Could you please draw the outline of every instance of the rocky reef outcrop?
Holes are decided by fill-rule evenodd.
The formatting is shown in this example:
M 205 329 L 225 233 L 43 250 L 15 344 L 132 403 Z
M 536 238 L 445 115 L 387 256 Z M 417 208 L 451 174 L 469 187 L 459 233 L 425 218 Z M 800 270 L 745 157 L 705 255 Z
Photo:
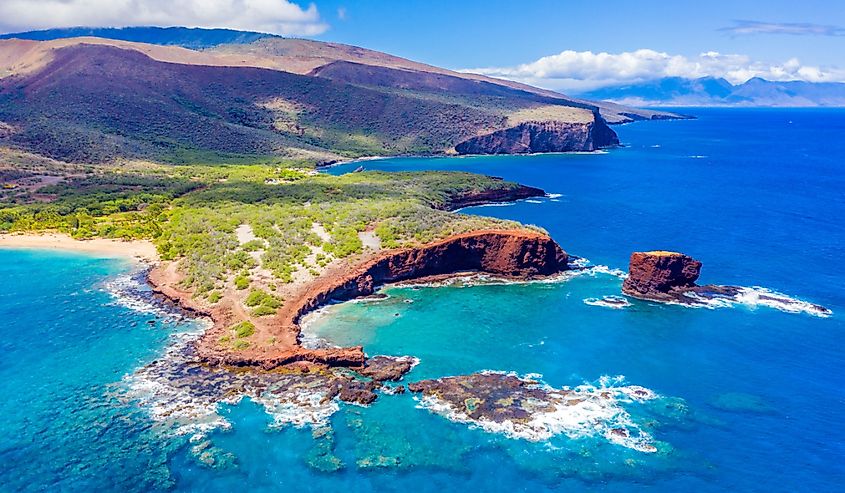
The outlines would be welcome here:
M 649 252 L 633 252 L 630 258 L 629 273 L 623 284 L 623 293 L 631 297 L 660 301 L 677 301 L 682 294 L 696 286 L 695 282 L 700 276 L 701 262 L 681 253 L 665 251 L 651 251 Z
M 584 385 L 574 388 L 553 388 L 540 381 L 508 373 L 487 371 L 465 375 L 454 376 L 409 383 L 408 390 L 420 396 L 421 406 L 455 421 L 474 424 L 487 431 L 501 433 L 511 437 L 534 441 L 547 440 L 560 433 L 572 436 L 601 435 L 610 442 L 644 452 L 657 452 L 652 437 L 631 420 L 621 403 L 644 403 L 658 398 L 651 390 L 639 386 L 595 387 Z
M 417 360 L 413 358 L 406 357 L 375 356 L 367 360 L 363 368 L 356 372 L 377 382 L 394 381 L 394 382 L 399 380 L 412 369 Z
M 594 121 L 585 123 L 548 121 L 525 122 L 510 128 L 471 138 L 455 146 L 455 150 L 460 154 L 518 154 L 560 152 L 591 151 L 620 144 L 615 132 L 609 127 L 601 116 L 596 115 Z

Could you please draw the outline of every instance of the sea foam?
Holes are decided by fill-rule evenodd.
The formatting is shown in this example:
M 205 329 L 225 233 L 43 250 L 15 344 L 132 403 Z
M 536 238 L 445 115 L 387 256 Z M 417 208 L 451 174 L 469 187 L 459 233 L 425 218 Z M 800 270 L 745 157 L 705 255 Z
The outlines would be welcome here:
M 452 421 L 467 424 L 490 433 L 501 434 L 509 438 L 533 441 L 547 441 L 557 436 L 565 436 L 571 439 L 580 439 L 588 437 L 600 437 L 610 442 L 639 452 L 652 453 L 657 451 L 654 438 L 633 419 L 626 406 L 643 404 L 661 397 L 648 388 L 632 385 L 621 385 L 622 379 L 600 379 L 598 383 L 580 385 L 575 387 L 554 388 L 536 379 L 535 375 L 518 377 L 529 385 L 525 387 L 530 390 L 542 389 L 545 397 L 540 401 L 533 396 L 522 403 L 530 413 L 529 419 L 515 419 L 495 420 L 484 416 L 471 418 L 466 406 L 459 406 L 436 394 L 417 397 L 418 407 L 443 416 Z M 487 371 L 480 373 L 488 375 L 516 375 L 512 373 Z
M 610 295 L 599 298 L 588 298 L 583 300 L 585 304 L 592 306 L 597 306 L 615 309 L 623 309 L 632 305 L 626 298 L 620 296 Z
M 112 297 L 113 304 L 121 306 L 137 312 L 174 320 L 183 318 L 177 311 L 168 309 L 152 299 L 152 291 L 144 279 L 148 270 L 137 270 L 132 272 L 121 274 L 108 279 L 102 283 L 102 289 Z
M 716 308 L 744 306 L 750 309 L 755 309 L 759 307 L 766 307 L 789 313 L 803 313 L 823 318 L 832 316 L 832 311 L 822 306 L 815 304 L 774 291 L 763 287 L 755 286 L 753 287 L 738 287 L 736 296 L 707 296 L 695 293 L 689 293 L 684 295 L 695 301 L 697 306 L 709 308 Z

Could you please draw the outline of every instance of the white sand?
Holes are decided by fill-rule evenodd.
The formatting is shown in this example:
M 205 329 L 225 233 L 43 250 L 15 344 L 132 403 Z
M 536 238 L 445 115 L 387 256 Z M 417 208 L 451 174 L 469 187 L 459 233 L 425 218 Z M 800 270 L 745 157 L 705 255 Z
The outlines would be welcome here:
M 138 240 L 127 241 L 106 239 L 76 240 L 67 235 L 58 233 L 46 233 L 44 234 L 0 234 L 0 248 L 16 248 L 75 251 L 90 253 L 112 258 L 125 257 L 153 262 L 157 262 L 159 258 L 155 247 L 150 241 Z

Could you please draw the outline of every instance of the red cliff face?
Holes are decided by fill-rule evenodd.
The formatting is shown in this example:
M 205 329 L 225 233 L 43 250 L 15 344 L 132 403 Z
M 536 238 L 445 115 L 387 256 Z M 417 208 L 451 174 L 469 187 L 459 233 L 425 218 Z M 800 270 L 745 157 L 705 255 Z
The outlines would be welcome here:
M 419 247 L 388 251 L 339 276 L 317 281 L 296 300 L 288 304 L 292 309 L 280 313 L 286 323 L 295 326 L 301 316 L 332 300 L 346 300 L 372 294 L 377 285 L 425 277 L 469 271 L 478 271 L 513 278 L 527 279 L 551 275 L 567 269 L 568 256 L 549 236 L 529 231 L 481 231 L 454 236 L 444 240 Z
M 657 251 L 653 252 L 636 252 L 631 255 L 628 278 L 623 282 L 623 293 L 633 297 L 663 301 L 668 301 L 676 298 L 678 293 L 694 287 L 700 273 L 701 263 L 689 256 L 673 252 Z
M 509 278 L 528 279 L 551 275 L 567 269 L 568 256 L 549 236 L 536 232 L 516 230 L 512 231 L 480 231 L 454 236 L 441 241 L 418 247 L 387 251 L 354 267 L 325 275 L 303 289 L 297 297 L 286 302 L 277 315 L 274 324 L 280 334 L 299 334 L 299 322 L 302 316 L 331 301 L 342 301 L 372 294 L 378 285 L 431 276 L 445 275 L 469 271 L 483 272 Z M 366 360 L 362 347 L 330 349 L 308 349 L 296 344 L 265 351 L 257 348 L 243 351 L 222 350 L 215 342 L 220 334 L 210 329 L 197 346 L 199 358 L 213 364 L 262 367 L 266 369 L 297 362 L 307 362 L 333 366 L 362 367 Z
M 619 144 L 618 137 L 600 116 L 596 116 L 596 120 L 588 123 L 548 122 L 528 122 L 506 129 L 466 140 L 454 147 L 459 154 L 515 154 L 582 151 L 590 151 Z

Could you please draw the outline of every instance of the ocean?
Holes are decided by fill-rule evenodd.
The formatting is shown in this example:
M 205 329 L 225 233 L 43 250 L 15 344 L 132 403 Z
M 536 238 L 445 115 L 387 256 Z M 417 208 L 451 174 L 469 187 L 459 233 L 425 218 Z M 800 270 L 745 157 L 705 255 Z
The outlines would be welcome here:
M 136 268 L 128 262 L 52 252 L 0 250 L 2 336 L 0 340 L 0 491 L 280 491 L 294 488 L 298 491 L 450 491 L 471 488 L 482 491 L 840 491 L 845 479 L 845 322 L 845 274 L 840 267 L 845 251 L 845 110 L 686 109 L 696 120 L 644 122 L 615 127 L 625 147 L 590 154 L 387 159 L 337 166 L 330 173 L 344 173 L 359 167 L 392 171 L 442 169 L 490 174 L 545 189 L 549 197 L 461 211 L 521 221 L 545 228 L 567 250 L 592 268 L 548 282 L 504 284 L 477 279 L 438 286 L 388 287 L 384 299 L 333 305 L 308 318 L 305 335 L 339 345 L 363 344 L 368 353 L 416 357 L 418 363 L 404 381 L 500 371 L 535 380 L 544 389 L 575 389 L 585 400 L 523 426 L 500 426 L 466 418 L 416 394 L 383 395 L 370 407 L 343 404 L 329 409 L 296 408 L 234 397 L 212 404 L 143 371 L 149 364 L 179 357 L 179 350 L 202 326 L 149 304 Z M 626 307 L 604 303 L 604 296 L 618 296 L 630 252 L 654 249 L 678 250 L 703 261 L 701 282 L 748 287 L 744 302 L 722 307 L 692 308 L 631 300 Z M 831 309 L 831 317 L 766 301 L 769 290 Z M 640 388 L 648 399 L 630 398 Z

